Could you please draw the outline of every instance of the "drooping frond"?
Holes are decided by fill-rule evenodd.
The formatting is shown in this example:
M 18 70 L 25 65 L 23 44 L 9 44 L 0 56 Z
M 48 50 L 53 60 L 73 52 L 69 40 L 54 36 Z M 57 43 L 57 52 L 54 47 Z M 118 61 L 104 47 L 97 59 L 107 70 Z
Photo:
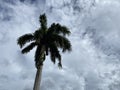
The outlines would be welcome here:
M 58 65 L 61 69 L 62 67 L 61 60 L 61 56 L 57 47 L 55 43 L 53 43 L 49 45 L 50 51 L 50 53 L 51 61 L 55 64 L 56 59 L 58 59 L 59 62 Z
M 57 34 L 53 34 L 51 37 L 51 41 L 52 39 L 56 44 L 57 46 L 63 49 L 63 52 L 67 51 L 71 51 L 71 44 L 69 40 L 65 37 Z
M 22 50 L 23 55 L 25 53 L 27 53 L 34 48 L 37 44 L 34 42 L 31 43 L 31 44 L 27 46 L 23 49 Z
M 19 37 L 17 41 L 17 43 L 21 48 L 28 42 L 32 41 L 34 37 L 32 34 L 26 34 L 24 35 Z
M 55 64 L 55 62 L 56 62 L 54 53 L 50 53 L 50 57 L 52 62 Z
M 60 61 L 59 59 L 58 66 L 61 70 L 62 66 L 61 59 Z
M 70 31 L 69 30 L 66 26 L 62 26 L 59 24 L 57 24 L 53 23 L 48 30 L 48 33 L 54 33 L 61 34 L 65 36 L 66 35 L 70 35 Z
M 63 47 L 63 52 L 67 51 L 71 51 L 72 50 L 70 41 L 68 39 L 64 37 L 62 37 Z

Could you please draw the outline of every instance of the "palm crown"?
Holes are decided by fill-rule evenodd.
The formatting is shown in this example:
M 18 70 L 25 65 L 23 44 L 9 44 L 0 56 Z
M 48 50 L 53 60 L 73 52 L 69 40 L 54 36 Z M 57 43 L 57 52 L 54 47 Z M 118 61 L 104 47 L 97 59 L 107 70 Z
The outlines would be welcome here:
M 39 19 L 41 27 L 33 33 L 23 35 L 18 38 L 18 43 L 17 41 L 18 45 L 22 48 L 22 54 L 27 53 L 35 47 L 38 47 L 36 48 L 35 57 L 35 62 L 36 68 L 39 68 L 40 65 L 42 65 L 45 59 L 46 55 L 49 55 L 50 54 L 51 61 L 54 63 L 56 62 L 56 59 L 58 59 L 58 66 L 62 68 L 61 59 L 61 55 L 59 51 L 61 48 L 62 52 L 71 51 L 71 45 L 70 41 L 66 38 L 67 37 L 65 36 L 70 34 L 70 32 L 67 27 L 63 26 L 58 23 L 57 24 L 55 23 L 51 24 L 51 25 L 48 29 L 47 24 L 47 19 L 45 14 L 42 15 L 41 14 Z M 30 43 L 29 45 L 23 48 L 23 47 L 26 43 Z

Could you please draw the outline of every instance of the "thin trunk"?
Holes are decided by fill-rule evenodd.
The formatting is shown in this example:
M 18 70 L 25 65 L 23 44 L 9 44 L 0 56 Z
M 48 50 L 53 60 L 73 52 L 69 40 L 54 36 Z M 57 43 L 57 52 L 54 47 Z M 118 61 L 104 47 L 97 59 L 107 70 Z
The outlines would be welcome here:
M 42 66 L 41 64 L 40 68 L 37 69 L 36 75 L 35 79 L 34 86 L 33 90 L 40 90 L 40 85 L 42 73 L 43 64 Z

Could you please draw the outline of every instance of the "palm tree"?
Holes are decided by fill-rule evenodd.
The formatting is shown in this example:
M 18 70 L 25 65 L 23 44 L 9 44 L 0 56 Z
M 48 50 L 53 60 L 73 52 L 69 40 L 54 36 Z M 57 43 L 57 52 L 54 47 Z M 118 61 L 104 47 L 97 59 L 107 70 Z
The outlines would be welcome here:
M 43 63 L 45 60 L 46 56 L 50 54 L 51 61 L 55 64 L 57 58 L 58 62 L 58 67 L 61 68 L 62 68 L 61 57 L 61 55 L 59 51 L 62 50 L 62 52 L 71 51 L 71 45 L 70 41 L 66 38 L 66 35 L 70 35 L 70 32 L 66 26 L 63 26 L 58 23 L 57 24 L 55 23 L 51 24 L 51 25 L 48 29 L 47 26 L 47 22 L 46 15 L 44 14 L 42 15 L 40 15 L 39 20 L 40 24 L 40 28 L 33 33 L 26 34 L 22 36 L 19 37 L 17 43 L 20 47 L 21 49 L 22 47 L 22 51 L 20 51 L 24 54 L 27 53 L 35 47 L 36 47 L 35 58 L 35 65 L 37 69 L 37 71 L 35 79 L 34 86 L 33 90 L 40 90 L 40 84 L 42 71 Z M 23 48 L 23 47 L 26 43 L 30 43 L 29 45 Z

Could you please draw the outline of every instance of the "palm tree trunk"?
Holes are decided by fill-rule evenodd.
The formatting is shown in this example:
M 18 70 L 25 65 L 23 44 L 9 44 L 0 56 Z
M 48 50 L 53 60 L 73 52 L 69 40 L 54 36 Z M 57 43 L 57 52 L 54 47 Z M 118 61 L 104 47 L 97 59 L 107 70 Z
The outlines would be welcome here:
M 40 90 L 40 85 L 42 73 L 43 64 L 42 66 L 41 64 L 40 68 L 37 69 L 36 75 L 35 79 L 34 86 L 33 90 Z

